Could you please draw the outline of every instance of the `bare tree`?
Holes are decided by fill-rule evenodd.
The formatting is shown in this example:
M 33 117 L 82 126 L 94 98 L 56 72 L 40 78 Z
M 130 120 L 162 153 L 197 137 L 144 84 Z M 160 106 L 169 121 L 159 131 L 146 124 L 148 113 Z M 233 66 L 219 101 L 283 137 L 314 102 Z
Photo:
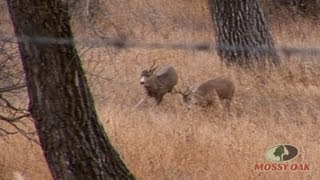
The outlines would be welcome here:
M 81 66 L 79 57 L 75 48 L 69 20 L 68 5 L 61 0 L 7 0 L 9 10 L 18 42 L 21 58 L 26 76 L 26 81 L 30 100 L 29 105 L 29 109 L 34 120 L 44 154 L 54 179 L 134 179 L 133 175 L 130 173 L 109 141 L 103 127 L 99 122 L 94 106 L 94 103 Z
M 257 0 L 244 0 L 240 1 L 230 0 L 209 0 L 212 13 L 213 20 L 215 23 L 216 39 L 219 56 L 229 64 L 236 64 L 247 67 L 255 64 L 265 66 L 267 61 L 274 65 L 278 65 L 280 61 L 275 49 L 272 37 L 269 30 L 266 20 Z
M 29 139 L 34 140 L 33 137 L 34 132 L 27 124 L 27 120 L 30 120 L 28 111 L 23 103 L 20 103 L 22 98 L 25 99 L 25 87 L 24 78 L 21 65 L 18 58 L 19 54 L 18 51 L 17 46 L 7 42 L 1 40 L 0 45 L 0 113 L 0 136 L 10 135 L 13 134 L 20 133 Z M 0 29 L 0 34 L 5 34 L 1 31 Z

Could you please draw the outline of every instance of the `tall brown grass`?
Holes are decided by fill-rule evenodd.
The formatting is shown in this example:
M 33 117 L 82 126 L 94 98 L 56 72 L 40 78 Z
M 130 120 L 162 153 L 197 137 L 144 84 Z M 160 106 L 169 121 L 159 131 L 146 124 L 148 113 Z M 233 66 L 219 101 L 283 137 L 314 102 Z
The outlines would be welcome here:
M 112 142 L 130 169 L 138 179 L 281 179 L 320 179 L 319 166 L 320 156 L 318 152 L 320 135 L 320 86 L 320 64 L 319 57 L 307 54 L 281 55 L 283 66 L 278 69 L 264 71 L 225 67 L 214 52 L 201 52 L 185 50 L 159 49 L 118 49 L 110 47 L 92 48 L 81 56 L 94 96 L 99 116 Z M 170 1 L 170 7 L 167 1 L 147 1 L 154 9 L 145 7 L 144 0 L 128 2 L 119 2 L 124 8 L 116 9 L 120 4 L 111 3 L 106 7 L 106 12 L 113 15 L 98 14 L 96 28 L 105 30 L 106 34 L 117 35 L 119 32 L 135 39 L 148 41 L 189 43 L 208 41 L 214 41 L 214 34 L 205 1 Z M 150 99 L 136 109 L 132 108 L 145 94 L 144 90 L 139 84 L 139 76 L 142 70 L 150 66 L 155 59 L 158 64 L 171 64 L 177 69 L 179 76 L 178 88 L 183 88 L 217 76 L 224 75 L 233 79 L 236 85 L 235 97 L 231 105 L 231 112 L 228 116 L 223 112 L 197 108 L 189 110 L 185 108 L 179 95 L 169 94 L 165 96 L 163 101 L 157 108 L 152 108 L 154 101 Z M 0 178 L 9 179 L 15 171 L 22 171 L 26 179 L 51 179 L 50 175 L 39 147 L 31 144 L 19 136 L 9 138 L 9 144 L 1 141 L 0 152 L 1 161 Z M 320 34 L 317 30 L 319 26 L 302 19 L 281 24 L 270 24 L 277 47 L 292 46 L 301 48 L 320 47 Z M 268 163 L 263 154 L 270 146 L 283 143 L 296 145 L 300 152 L 294 163 L 311 163 L 311 170 L 295 172 L 291 171 L 282 172 L 254 171 L 254 163 Z M 76 36 L 89 36 L 85 31 L 75 28 Z M 80 25 L 74 23 L 74 28 Z

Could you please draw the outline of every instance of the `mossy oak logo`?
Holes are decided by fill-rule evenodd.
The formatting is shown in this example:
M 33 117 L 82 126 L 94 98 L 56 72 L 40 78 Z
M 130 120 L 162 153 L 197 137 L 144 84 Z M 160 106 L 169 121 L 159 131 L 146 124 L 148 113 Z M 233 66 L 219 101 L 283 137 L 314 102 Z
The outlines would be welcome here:
M 298 149 L 295 147 L 291 145 L 277 145 L 275 146 L 270 148 L 266 151 L 265 156 L 266 159 L 272 162 L 285 162 L 294 159 L 298 154 Z
M 254 166 L 254 170 L 261 171 L 285 171 L 289 170 L 294 171 L 307 171 L 311 169 L 310 164 L 306 163 L 289 163 L 290 160 L 292 160 L 297 157 L 299 153 L 298 148 L 292 145 L 284 144 L 279 144 L 281 145 L 276 145 L 271 147 L 266 150 L 265 155 L 265 159 L 273 163 L 256 163 Z

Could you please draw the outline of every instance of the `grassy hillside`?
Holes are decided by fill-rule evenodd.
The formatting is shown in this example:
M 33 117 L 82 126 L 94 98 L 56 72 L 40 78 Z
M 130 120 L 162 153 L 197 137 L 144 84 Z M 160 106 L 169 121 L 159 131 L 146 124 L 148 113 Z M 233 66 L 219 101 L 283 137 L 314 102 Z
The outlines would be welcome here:
M 320 111 L 320 65 L 319 56 L 298 53 L 290 55 L 279 53 L 284 63 L 283 67 L 277 70 L 260 71 L 256 70 L 245 70 L 238 68 L 228 68 L 221 64 L 216 52 L 167 49 L 157 49 L 141 48 L 119 49 L 99 46 L 88 49 L 78 43 L 79 51 L 91 85 L 99 115 L 112 142 L 136 177 L 140 179 L 250 179 L 318 179 L 320 175 L 318 164 L 320 163 L 319 145 Z M 133 1 L 112 1 L 96 10 L 94 28 L 107 36 L 121 36 L 133 41 L 192 44 L 202 42 L 214 42 L 214 34 L 206 0 L 196 1 L 175 0 L 177 1 L 135 0 Z M 235 98 L 231 105 L 231 114 L 227 116 L 224 112 L 196 108 L 189 110 L 185 108 L 179 95 L 167 94 L 160 106 L 153 109 L 154 100 L 150 99 L 138 108 L 133 110 L 134 105 L 146 94 L 139 83 L 139 77 L 142 70 L 149 67 L 155 59 L 158 64 L 171 64 L 177 69 L 179 76 L 178 88 L 183 89 L 188 86 L 222 75 L 230 77 L 236 84 Z M 0 140 L 0 179 L 11 179 L 14 171 L 22 171 L 26 179 L 51 179 L 50 175 L 39 147 L 28 142 L 20 136 L 12 136 L 7 142 Z M 320 48 L 320 26 L 313 22 L 299 18 L 295 20 L 284 18 L 284 23 L 270 21 L 273 36 L 277 47 L 290 46 L 301 48 Z M 310 163 L 312 170 L 305 172 L 283 172 L 253 171 L 255 163 L 268 163 L 264 158 L 265 150 L 274 144 L 294 144 L 299 149 L 300 155 L 293 161 L 297 163 Z M 75 19 L 73 23 L 76 38 L 86 38 L 95 37 L 94 32 Z M 80 16 L 75 12 L 74 18 Z

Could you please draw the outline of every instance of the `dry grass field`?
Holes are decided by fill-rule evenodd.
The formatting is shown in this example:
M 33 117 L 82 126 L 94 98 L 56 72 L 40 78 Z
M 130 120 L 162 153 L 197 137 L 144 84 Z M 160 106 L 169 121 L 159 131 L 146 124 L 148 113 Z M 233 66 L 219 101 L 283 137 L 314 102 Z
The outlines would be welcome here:
M 147 180 L 152 179 L 164 180 L 173 179 L 181 180 L 242 179 L 320 179 L 320 155 L 318 150 L 320 143 L 320 57 L 309 54 L 295 53 L 288 55 L 279 52 L 283 63 L 282 68 L 267 70 L 245 70 L 235 67 L 231 68 L 222 65 L 215 51 L 202 51 L 142 48 L 119 49 L 111 47 L 93 47 L 89 49 L 78 44 L 82 60 L 95 98 L 96 108 L 100 118 L 113 144 L 137 179 Z M 205 1 L 186 1 L 182 0 L 170 1 L 170 7 L 167 0 L 136 0 L 132 1 L 111 1 L 108 5 L 97 10 L 95 28 L 109 36 L 126 35 L 130 41 L 191 44 L 202 42 L 214 42 L 214 34 L 210 17 Z M 198 108 L 188 110 L 183 104 L 180 96 L 176 94 L 167 94 L 159 106 L 152 108 L 155 102 L 150 98 L 138 108 L 132 109 L 144 95 L 144 90 L 139 83 L 140 72 L 149 67 L 155 59 L 158 64 L 171 64 L 176 68 L 179 75 L 178 88 L 182 89 L 208 79 L 223 75 L 232 78 L 237 86 L 230 114 L 217 110 Z M 35 180 L 52 179 L 39 146 L 31 143 L 20 135 L 0 139 L 0 179 L 12 180 L 16 171 L 20 172 L 26 179 Z M 288 19 L 288 23 L 270 22 L 272 33 L 277 47 L 320 48 L 320 25 L 302 18 L 292 20 L 288 17 L 283 17 L 283 21 Z M 296 146 L 300 153 L 293 163 L 310 163 L 311 171 L 254 171 L 255 163 L 269 163 L 264 157 L 266 149 L 276 144 L 291 144 Z M 89 28 L 81 28 L 81 24 L 74 20 L 73 25 L 76 38 L 89 38 L 94 36 Z

